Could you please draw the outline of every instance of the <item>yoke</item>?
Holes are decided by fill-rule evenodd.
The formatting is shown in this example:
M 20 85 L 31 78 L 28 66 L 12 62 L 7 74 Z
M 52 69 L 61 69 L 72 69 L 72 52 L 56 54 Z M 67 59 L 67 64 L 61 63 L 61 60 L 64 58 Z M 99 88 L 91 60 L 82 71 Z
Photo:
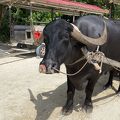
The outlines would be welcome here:
M 90 63 L 92 63 L 95 67 L 96 68 L 98 69 L 96 70 L 100 70 L 102 66 L 102 62 L 103 63 L 107 64 L 111 66 L 115 69 L 119 71 L 120 71 L 119 68 L 120 70 L 120 62 L 116 61 L 106 57 L 104 53 L 100 51 L 96 50 L 98 51 L 93 52 L 89 52 L 86 48 L 83 48 L 81 49 L 84 55 L 87 59 L 89 62 Z M 101 63 L 101 66 L 98 64 Z

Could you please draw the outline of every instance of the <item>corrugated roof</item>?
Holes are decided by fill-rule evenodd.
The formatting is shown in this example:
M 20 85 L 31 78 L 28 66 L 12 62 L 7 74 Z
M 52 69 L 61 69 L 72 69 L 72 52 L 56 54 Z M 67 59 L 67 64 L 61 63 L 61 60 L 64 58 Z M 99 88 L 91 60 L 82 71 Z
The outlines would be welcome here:
M 70 1 L 68 0 L 1 0 L 0 3 L 3 4 L 7 4 L 11 3 L 16 6 L 19 7 L 28 8 L 29 10 L 30 6 L 30 2 L 32 5 L 33 9 L 38 10 L 45 10 L 50 11 L 52 8 L 54 11 L 58 11 L 66 14 L 70 14 L 79 15 L 81 11 L 89 13 L 93 13 L 100 14 L 108 13 L 110 11 L 106 10 L 105 10 L 97 6 L 83 3 Z
M 66 5 L 70 7 L 70 6 L 73 7 L 83 9 L 90 10 L 95 12 L 96 11 L 97 12 L 98 11 L 102 13 L 105 13 L 106 11 L 97 6 L 83 3 L 70 1 L 69 0 L 65 1 L 67 0 L 43 0 L 47 2 L 47 3 L 51 3 L 56 4 Z M 33 1 L 34 1 L 35 0 L 33 0 Z

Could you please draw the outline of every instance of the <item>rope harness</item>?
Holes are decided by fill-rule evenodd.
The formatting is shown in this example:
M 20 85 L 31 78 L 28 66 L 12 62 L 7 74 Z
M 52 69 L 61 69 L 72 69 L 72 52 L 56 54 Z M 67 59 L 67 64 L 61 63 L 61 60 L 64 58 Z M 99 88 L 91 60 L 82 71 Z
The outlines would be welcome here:
M 72 74 L 68 74 L 61 71 L 55 68 L 52 68 L 57 71 L 58 71 L 58 72 L 69 76 L 73 76 L 76 75 L 83 70 L 83 69 L 87 64 L 88 63 L 92 64 L 95 68 L 95 70 L 98 70 L 100 74 L 102 71 L 102 69 L 103 63 L 107 64 L 111 66 L 115 69 L 120 72 L 120 68 L 119 70 L 120 66 L 120 63 L 116 61 L 110 59 L 106 57 L 104 53 L 100 51 L 99 50 L 99 46 L 98 46 L 96 51 L 94 52 L 90 52 L 85 48 L 81 48 L 82 51 L 84 55 L 83 57 L 75 61 L 74 63 L 68 65 L 73 65 L 85 59 L 87 59 L 87 60 L 80 69 L 76 72 Z
M 77 74 L 82 71 L 82 70 L 86 65 L 88 63 L 88 59 L 83 66 L 76 72 L 72 74 L 68 74 L 61 71 L 55 68 L 52 68 L 57 71 L 58 71 L 58 72 L 69 76 L 73 76 Z
M 93 65 L 95 68 L 95 70 L 99 70 L 99 74 L 100 73 L 102 72 L 103 58 L 105 56 L 104 53 L 99 51 L 99 46 L 98 46 L 96 51 L 94 52 L 90 52 L 85 48 L 83 48 L 81 49 L 84 55 L 85 57 L 86 55 L 86 59 L 90 61 L 88 62 Z

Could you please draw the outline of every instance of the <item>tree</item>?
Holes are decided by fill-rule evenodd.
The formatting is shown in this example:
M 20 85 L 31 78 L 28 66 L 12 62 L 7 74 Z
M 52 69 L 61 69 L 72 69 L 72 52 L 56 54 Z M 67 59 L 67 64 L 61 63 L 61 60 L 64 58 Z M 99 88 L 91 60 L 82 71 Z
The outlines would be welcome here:
M 109 17 L 113 19 L 120 19 L 120 5 L 118 5 L 112 4 L 114 3 L 110 0 L 77 0 L 75 1 L 87 3 L 91 4 L 96 5 L 104 9 L 106 9 L 110 10 L 110 16 Z
M 2 5 L 0 5 L 0 29 L 1 27 L 2 19 L 3 19 L 5 11 L 5 7 Z
M 0 5 L 0 41 L 4 42 L 9 41 L 10 36 L 9 32 L 10 34 L 9 29 L 9 14 L 7 13 L 9 13 L 7 8 L 4 6 Z

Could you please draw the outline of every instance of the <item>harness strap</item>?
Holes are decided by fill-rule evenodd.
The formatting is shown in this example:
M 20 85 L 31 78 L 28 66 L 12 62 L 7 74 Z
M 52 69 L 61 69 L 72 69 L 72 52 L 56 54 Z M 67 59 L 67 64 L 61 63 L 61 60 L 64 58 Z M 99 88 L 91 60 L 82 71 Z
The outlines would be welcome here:
M 85 47 L 80 49 L 82 50 L 82 51 L 84 55 L 84 57 L 85 55 L 90 64 L 92 64 L 95 68 L 95 70 L 99 70 L 99 73 L 103 72 L 102 71 L 103 57 L 103 53 L 99 51 L 99 46 L 97 46 L 97 48 L 96 52 L 89 52 Z M 100 66 L 99 64 L 100 62 Z M 102 55 L 101 56 L 101 54 L 102 54 Z

